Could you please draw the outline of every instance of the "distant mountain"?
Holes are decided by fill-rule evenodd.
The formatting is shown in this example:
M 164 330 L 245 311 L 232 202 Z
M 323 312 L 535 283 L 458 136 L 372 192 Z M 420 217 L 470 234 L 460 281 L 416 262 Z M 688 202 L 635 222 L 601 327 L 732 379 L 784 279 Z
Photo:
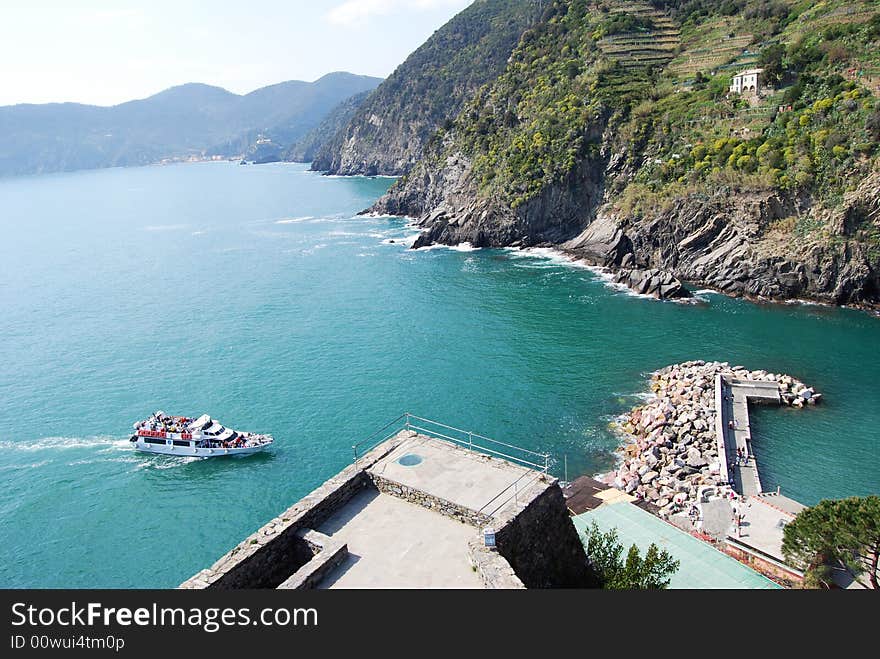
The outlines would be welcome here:
M 348 124 L 359 108 L 369 96 L 371 92 L 362 92 L 345 100 L 332 110 L 320 124 L 288 149 L 284 154 L 284 159 L 293 162 L 301 162 L 308 163 L 313 161 L 317 153 L 333 140 L 336 134 Z
M 347 175 L 402 175 L 420 158 L 424 146 L 437 129 L 456 116 L 463 105 L 482 86 L 502 73 L 509 57 L 524 31 L 537 22 L 549 4 L 549 0 L 477 0 L 439 30 L 404 62 L 362 105 L 346 127 L 316 155 L 313 164 L 315 170 Z
M 380 83 L 380 79 L 346 73 L 331 73 L 312 83 L 291 81 L 263 88 L 245 95 L 238 95 L 219 88 L 201 84 L 188 84 L 172 88 L 148 98 L 107 107 L 74 104 L 20 105 L 0 107 L 0 176 L 41 173 L 118 166 L 133 166 L 154 163 L 162 160 L 215 155 L 232 156 L 248 153 L 258 142 L 277 144 L 279 154 L 314 128 L 342 101 L 356 94 L 372 90 Z

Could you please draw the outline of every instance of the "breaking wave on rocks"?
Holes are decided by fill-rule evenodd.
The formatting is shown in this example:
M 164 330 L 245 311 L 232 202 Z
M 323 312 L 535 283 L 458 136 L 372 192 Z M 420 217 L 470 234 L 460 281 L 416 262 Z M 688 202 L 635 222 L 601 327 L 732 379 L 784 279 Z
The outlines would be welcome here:
M 277 225 L 288 225 L 295 224 L 308 221 L 315 219 L 314 216 L 301 216 L 303 217 L 292 218 L 279 220 L 274 223 Z
M 608 288 L 616 293 L 635 298 L 658 301 L 658 298 L 651 295 L 638 293 L 624 284 L 615 281 L 615 276 L 613 271 L 606 267 L 589 264 L 557 249 L 550 247 L 539 247 L 535 248 L 504 248 L 512 258 L 535 259 L 541 259 L 551 264 L 586 270 L 590 272 Z M 673 301 L 685 303 L 703 302 L 703 300 L 684 299 Z M 533 266 L 514 266 L 518 267 L 535 267 Z

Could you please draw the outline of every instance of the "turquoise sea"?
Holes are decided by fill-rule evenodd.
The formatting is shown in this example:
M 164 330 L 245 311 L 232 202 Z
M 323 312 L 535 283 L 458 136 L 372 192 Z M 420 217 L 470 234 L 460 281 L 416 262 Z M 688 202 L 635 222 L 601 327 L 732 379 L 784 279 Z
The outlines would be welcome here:
M 503 251 L 406 250 L 413 233 L 404 219 L 354 217 L 387 189 L 390 180 L 321 178 L 300 165 L 240 166 L 216 163 L 102 171 L 0 180 L 0 587 L 174 587 L 350 462 L 354 443 L 406 410 L 554 455 L 554 472 L 561 476 L 566 455 L 570 476 L 609 470 L 617 441 L 607 424 L 638 401 L 650 371 L 680 360 L 719 359 L 794 374 L 826 395 L 823 407 L 801 411 L 762 408 L 753 419 L 764 483 L 802 501 L 880 492 L 880 319 L 858 311 L 801 305 L 761 305 L 708 293 L 704 305 L 661 303 L 613 289 L 595 273 L 548 257 Z M 207 412 L 237 428 L 274 433 L 277 442 L 271 452 L 245 459 L 206 461 L 136 455 L 126 442 L 131 424 L 158 409 L 191 416 Z

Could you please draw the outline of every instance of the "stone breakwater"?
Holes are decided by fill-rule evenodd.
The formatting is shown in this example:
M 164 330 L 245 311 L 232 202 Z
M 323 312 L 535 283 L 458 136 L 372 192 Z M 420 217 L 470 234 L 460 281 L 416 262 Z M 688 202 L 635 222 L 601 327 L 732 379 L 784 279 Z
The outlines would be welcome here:
M 821 395 L 792 376 L 759 370 L 751 371 L 739 366 L 731 367 L 728 363 L 693 361 L 667 367 L 652 374 L 650 387 L 654 397 L 647 403 L 634 408 L 620 423 L 619 429 L 626 434 L 628 442 L 620 449 L 623 459 L 614 476 L 614 485 L 626 492 L 649 501 L 658 507 L 664 516 L 688 509 L 690 504 L 697 503 L 705 496 L 722 496 L 730 491 L 730 484 L 722 479 L 716 431 L 715 381 L 718 373 L 727 378 L 778 383 L 782 404 L 794 407 L 814 405 L 821 400 Z

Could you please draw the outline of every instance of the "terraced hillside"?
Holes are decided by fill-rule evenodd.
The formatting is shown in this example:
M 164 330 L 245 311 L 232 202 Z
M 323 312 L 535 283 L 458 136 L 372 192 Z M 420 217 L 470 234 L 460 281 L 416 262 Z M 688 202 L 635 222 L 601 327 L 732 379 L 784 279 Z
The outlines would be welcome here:
M 735 34 L 733 22 L 729 19 L 720 19 L 701 26 L 690 35 L 683 51 L 670 63 L 670 71 L 681 78 L 694 78 L 698 72 L 712 71 L 732 64 L 732 68 L 743 68 L 755 64 L 759 54 L 750 48 L 754 40 L 754 34 Z
M 674 56 L 676 50 L 680 43 L 680 33 L 675 23 L 666 13 L 645 3 L 635 2 L 627 2 L 606 6 L 608 19 L 602 22 L 594 35 L 600 37 L 597 44 L 605 56 L 627 68 L 652 67 L 663 68 Z M 613 33 L 607 34 L 610 29 Z

